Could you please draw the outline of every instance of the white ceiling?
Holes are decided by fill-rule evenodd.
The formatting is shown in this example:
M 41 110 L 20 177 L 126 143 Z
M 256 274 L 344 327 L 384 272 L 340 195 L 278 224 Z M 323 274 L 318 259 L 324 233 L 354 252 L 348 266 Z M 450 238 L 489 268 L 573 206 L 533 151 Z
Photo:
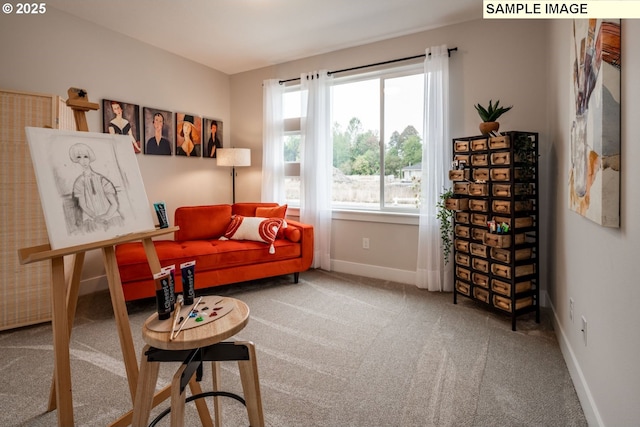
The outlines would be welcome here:
M 47 0 L 47 6 L 61 10 L 109 29 L 229 74 L 237 73 L 315 55 L 426 30 L 482 17 L 482 2 L 478 0 Z

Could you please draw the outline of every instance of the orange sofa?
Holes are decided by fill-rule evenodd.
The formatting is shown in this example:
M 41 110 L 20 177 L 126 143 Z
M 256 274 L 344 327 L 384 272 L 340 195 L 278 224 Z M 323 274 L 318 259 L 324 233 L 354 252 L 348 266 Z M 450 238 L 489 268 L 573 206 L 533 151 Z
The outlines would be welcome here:
M 294 283 L 298 282 L 299 273 L 309 269 L 313 260 L 314 238 L 313 226 L 286 219 L 287 228 L 281 228 L 273 244 L 274 253 L 270 253 L 270 244 L 262 242 L 247 240 L 220 240 L 227 230 L 234 214 L 246 217 L 265 216 L 264 211 L 279 210 L 284 217 L 283 208 L 274 203 L 237 203 L 232 205 L 224 204 L 218 205 L 179 207 L 175 213 L 174 224 L 181 228 L 175 233 L 174 240 L 155 240 L 154 245 L 162 266 L 176 265 L 176 292 L 182 292 L 180 264 L 189 261 L 195 260 L 195 290 L 222 285 L 294 273 Z M 126 301 L 155 297 L 155 289 L 153 277 L 141 242 L 133 242 L 116 246 L 116 257 Z M 256 215 L 257 210 L 262 215 Z

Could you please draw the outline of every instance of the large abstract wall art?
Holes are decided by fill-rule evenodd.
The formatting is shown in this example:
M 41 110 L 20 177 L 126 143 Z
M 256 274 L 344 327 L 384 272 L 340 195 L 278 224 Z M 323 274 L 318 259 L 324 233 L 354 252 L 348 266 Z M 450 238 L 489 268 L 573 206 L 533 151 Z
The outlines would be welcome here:
M 591 19 L 573 21 L 573 36 L 570 55 L 572 64 L 571 99 L 571 161 L 569 177 L 569 208 L 581 215 L 603 226 L 612 227 L 620 227 L 620 164 L 621 146 L 620 139 L 621 51 L 620 47 L 621 33 L 620 20 L 609 20 Z

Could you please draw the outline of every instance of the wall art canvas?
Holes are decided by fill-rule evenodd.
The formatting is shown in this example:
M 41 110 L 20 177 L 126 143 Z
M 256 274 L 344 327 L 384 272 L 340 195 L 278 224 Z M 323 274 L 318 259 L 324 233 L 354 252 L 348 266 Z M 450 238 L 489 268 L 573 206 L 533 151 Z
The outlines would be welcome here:
M 154 222 L 135 154 L 132 150 L 129 136 L 98 133 L 65 131 L 50 129 L 27 127 L 26 133 L 36 176 L 37 183 L 51 247 L 57 249 L 105 240 L 129 233 L 154 229 Z
M 154 155 L 171 155 L 173 151 L 175 136 L 175 130 L 172 112 L 151 108 L 143 107 L 144 136 L 144 153 Z
M 216 150 L 223 147 L 223 122 L 220 120 L 205 118 L 203 120 L 203 131 L 204 135 L 203 142 L 203 157 L 213 158 L 217 158 Z
M 142 151 L 140 140 L 140 130 L 139 107 L 138 105 L 112 100 L 103 99 L 102 105 L 103 117 L 103 132 L 111 134 L 129 135 L 133 149 L 136 154 Z
M 572 64 L 571 99 L 571 161 L 569 177 L 569 207 L 581 215 L 601 225 L 609 227 L 620 227 L 620 174 L 621 138 L 620 111 L 621 79 L 620 20 L 573 20 L 573 36 L 570 55 Z
M 176 155 L 191 157 L 201 157 L 202 153 L 202 118 L 197 116 L 183 113 L 176 113 Z

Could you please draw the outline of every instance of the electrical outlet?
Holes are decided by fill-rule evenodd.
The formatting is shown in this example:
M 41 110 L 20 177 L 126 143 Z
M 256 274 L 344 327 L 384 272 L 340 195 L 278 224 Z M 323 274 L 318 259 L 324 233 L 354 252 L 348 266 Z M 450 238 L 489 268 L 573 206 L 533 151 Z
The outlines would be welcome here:
M 572 323 L 573 323 L 574 319 L 574 302 L 573 298 L 569 298 L 569 316 Z
M 582 324 L 582 328 L 581 330 L 583 334 L 583 337 L 584 345 L 587 346 L 587 321 L 585 317 L 583 316 L 581 316 Z
M 362 239 L 362 248 L 365 249 L 369 249 L 370 247 L 370 243 L 369 238 L 366 238 L 366 237 Z

